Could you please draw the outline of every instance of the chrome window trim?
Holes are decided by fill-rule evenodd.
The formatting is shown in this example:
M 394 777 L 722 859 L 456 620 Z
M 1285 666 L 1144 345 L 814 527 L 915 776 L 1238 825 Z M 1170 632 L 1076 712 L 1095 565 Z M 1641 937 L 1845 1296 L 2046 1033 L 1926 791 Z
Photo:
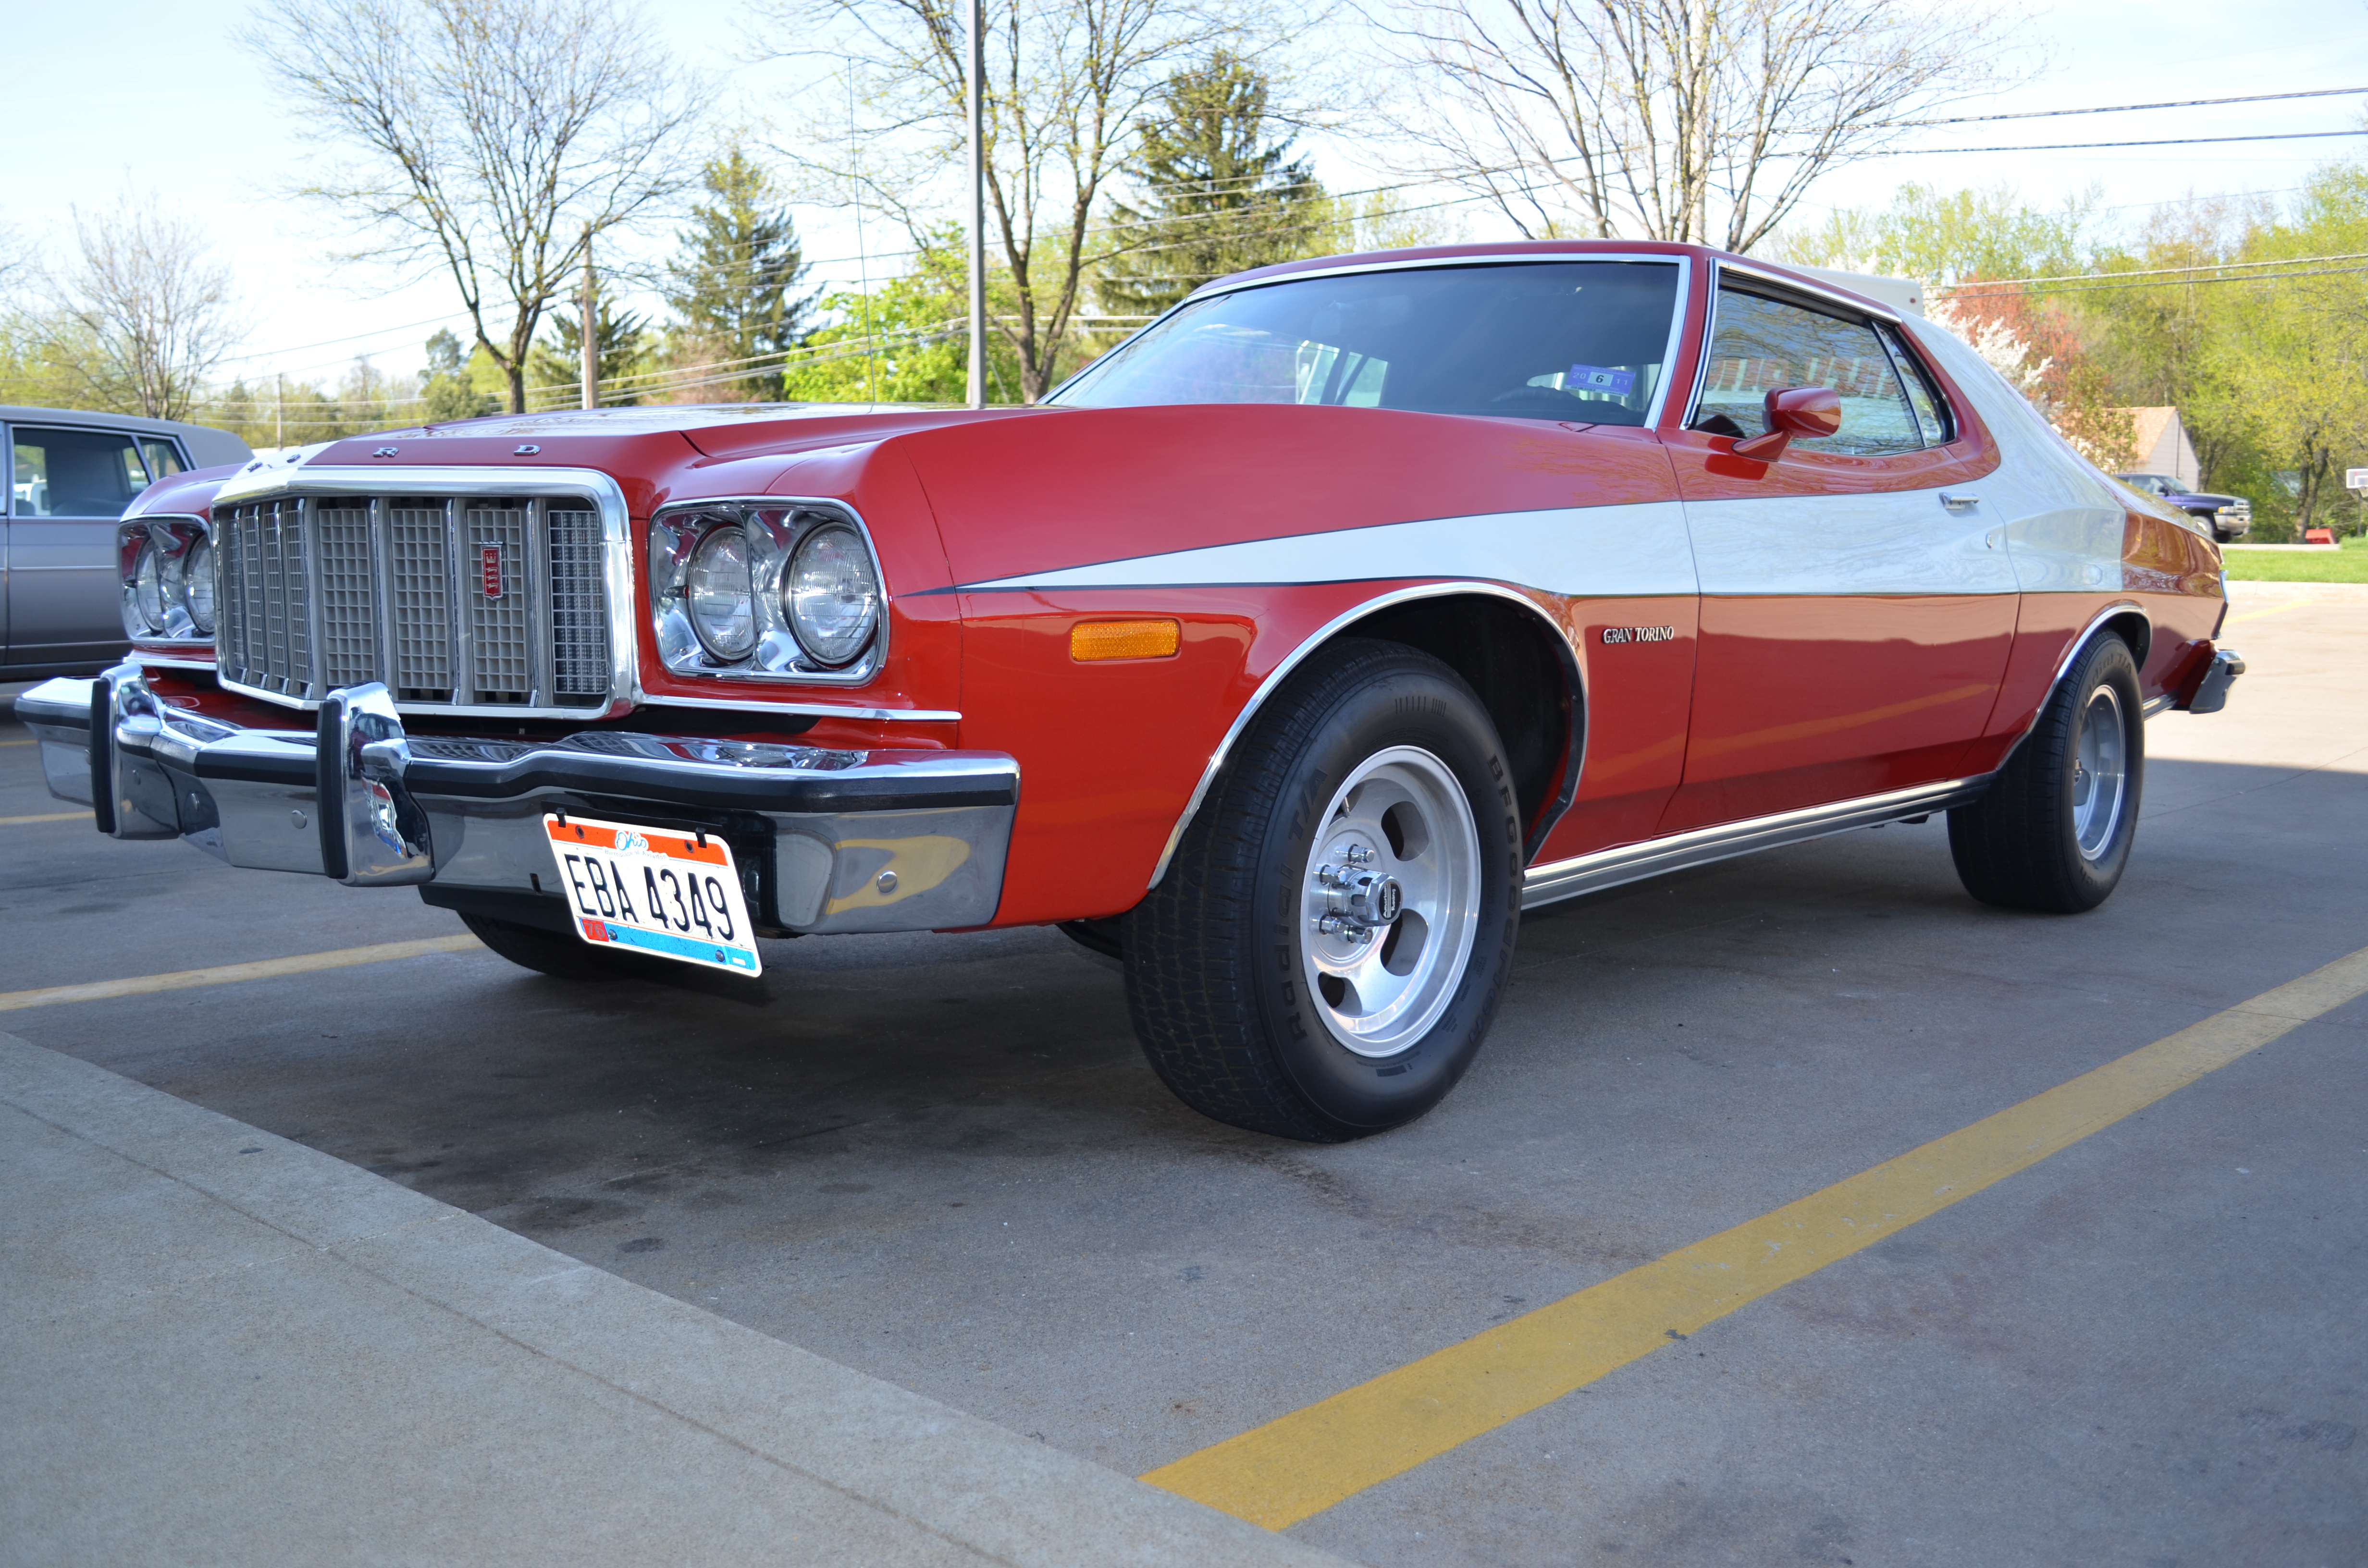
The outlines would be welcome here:
M 1267 700 L 1299 665 L 1345 627 L 1379 610 L 1403 603 L 1432 597 L 1475 594 L 1501 598 L 1519 605 L 1537 617 L 1566 649 L 1569 642 L 1565 631 L 1536 601 L 1503 584 L 1474 580 L 1450 580 L 1395 589 L 1365 601 L 1332 619 L 1304 640 L 1267 676 L 1219 741 L 1167 838 L 1145 888 L 1156 889 L 1164 877 L 1184 833 L 1200 809 L 1230 752 Z M 1575 798 L 1578 770 L 1584 766 L 1584 709 L 1577 721 L 1582 727 L 1579 744 L 1573 748 L 1568 797 Z M 1584 688 L 1577 695 L 1583 704 Z
M 366 468 L 340 466 L 245 470 L 224 483 L 213 499 L 215 507 L 271 500 L 341 496 L 435 495 L 446 498 L 448 508 L 459 496 L 484 495 L 591 500 L 600 519 L 610 663 L 607 700 L 601 705 L 527 707 L 515 705 L 397 703 L 398 711 L 426 715 L 495 718 L 558 718 L 586 720 L 620 717 L 642 700 L 638 670 L 638 634 L 629 512 L 622 489 L 614 478 L 599 470 L 553 467 L 520 468 L 416 466 Z M 221 686 L 279 705 L 313 712 L 320 700 L 297 699 L 218 676 Z M 457 574 L 459 551 L 447 569 Z
M 1884 321 L 1895 326 L 1902 325 L 1902 316 L 1877 302 L 1859 301 L 1836 290 L 1782 272 L 1722 257 L 1715 262 L 1713 276 L 1713 301 L 1717 281 L 1729 272 L 1780 290 L 1809 296 L 1858 316 Z
M 831 511 L 853 525 L 864 546 L 881 589 L 880 623 L 866 656 L 844 672 L 789 672 L 734 668 L 686 670 L 665 666 L 669 677 L 688 680 L 705 679 L 789 686 L 859 687 L 878 678 L 886 665 L 890 650 L 892 595 L 881 557 L 867 521 L 852 504 L 839 497 L 742 494 L 669 503 L 655 510 L 643 527 L 644 550 L 651 533 L 669 515 L 705 508 L 737 506 L 785 509 L 810 506 Z M 644 592 L 641 608 L 646 624 L 653 615 Z M 763 710 L 781 711 L 778 705 Z
M 1717 317 L 1719 295 L 1725 274 L 1730 271 L 1772 288 L 1805 294 L 1861 316 L 1884 322 L 1904 331 L 1903 318 L 1881 307 L 1863 304 L 1835 291 L 1778 273 L 1718 257 L 1712 267 L 1700 352 L 1692 388 L 1679 426 L 1690 430 L 1698 413 L 1709 366 Z M 1962 418 L 1953 404 L 1950 404 L 1952 421 L 1962 425 Z M 1936 384 L 1932 390 L 1947 403 Z M 1930 450 L 1937 449 L 1929 445 L 1915 449 Z M 1890 359 L 1890 350 L 1885 347 L 1885 359 Z
M 1520 905 L 1527 910 L 1645 879 L 1866 826 L 1873 826 L 1968 803 L 1979 798 L 1992 775 L 1951 780 L 1723 824 L 1611 848 L 1531 869 L 1525 875 Z
M 1276 277 L 1205 284 L 1095 359 L 1097 365 L 1197 301 L 1247 290 L 1312 278 L 1454 266 L 1521 265 L 1543 262 L 1583 262 L 1654 263 L 1674 265 L 1679 269 L 1670 330 L 1664 350 L 1663 367 L 1670 365 L 1683 336 L 1693 259 L 1687 254 L 1557 252 L 1523 252 L 1481 256 L 1420 258 L 1315 268 Z M 1668 377 L 1663 376 L 1641 428 L 1656 428 L 1668 400 Z M 1063 406 L 1056 400 L 1095 366 L 1081 367 L 1046 395 L 1039 406 Z

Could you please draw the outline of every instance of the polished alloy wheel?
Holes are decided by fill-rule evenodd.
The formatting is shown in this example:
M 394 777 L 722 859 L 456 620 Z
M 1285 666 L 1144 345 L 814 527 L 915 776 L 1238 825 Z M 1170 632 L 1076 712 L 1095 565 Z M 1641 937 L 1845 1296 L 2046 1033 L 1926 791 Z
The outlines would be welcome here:
M 1439 757 L 1418 747 L 1395 745 L 1369 756 L 1337 791 L 1315 836 L 1303 883 L 1302 971 L 1320 1013 L 1338 1043 L 1362 1057 L 1390 1057 L 1423 1038 L 1455 994 L 1473 951 L 1481 887 L 1480 843 L 1469 802 L 1456 776 Z
M 2072 798 L 2076 842 L 2084 858 L 2094 861 L 2106 853 L 2114 841 L 2127 793 L 2128 738 L 2119 695 L 2110 685 L 2095 688 L 2081 717 L 2074 755 Z

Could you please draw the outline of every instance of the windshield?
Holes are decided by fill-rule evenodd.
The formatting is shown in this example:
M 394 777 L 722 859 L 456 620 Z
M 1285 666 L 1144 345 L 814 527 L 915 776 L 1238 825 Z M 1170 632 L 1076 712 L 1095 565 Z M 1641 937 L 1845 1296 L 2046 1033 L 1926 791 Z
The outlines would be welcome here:
M 1641 426 L 1652 405 L 1671 341 L 1680 270 L 1674 262 L 1577 261 L 1412 268 L 1280 281 L 1190 301 L 1087 369 L 1050 402 L 1069 406 L 1107 407 L 1194 403 L 1303 403 Z

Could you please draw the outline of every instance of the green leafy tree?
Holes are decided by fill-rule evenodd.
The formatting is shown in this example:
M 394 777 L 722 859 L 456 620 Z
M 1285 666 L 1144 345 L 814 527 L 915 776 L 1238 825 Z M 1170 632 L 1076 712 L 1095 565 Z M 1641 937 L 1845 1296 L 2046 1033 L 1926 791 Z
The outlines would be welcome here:
M 1269 79 L 1264 72 L 1228 50 L 1218 49 L 1202 64 L 1172 74 L 1156 96 L 1128 169 L 1147 193 L 1141 208 L 1114 203 L 1113 242 L 1099 291 L 1115 313 L 1156 314 L 1212 278 L 1325 251 L 1337 223 L 1330 203 L 1306 161 L 1290 159 L 1292 137 L 1275 135 Z
M 426 343 L 427 364 L 422 393 L 422 417 L 430 422 L 444 422 L 492 415 L 499 410 L 499 401 L 472 383 L 470 360 L 457 334 L 443 328 Z
M 702 181 L 707 199 L 692 208 L 693 226 L 681 234 L 678 256 L 667 267 L 665 300 L 678 319 L 674 357 L 679 364 L 713 366 L 718 378 L 701 390 L 708 401 L 768 400 L 782 397 L 782 374 L 772 359 L 799 346 L 814 316 L 814 298 L 796 291 L 807 270 L 793 221 L 771 176 L 736 142 L 705 165 Z
M 822 302 L 833 322 L 813 332 L 784 371 L 784 396 L 795 401 L 845 403 L 962 403 L 967 393 L 967 350 L 965 262 L 959 233 L 942 229 L 928 236 L 913 271 L 868 292 L 834 292 Z M 987 401 L 1006 403 L 1020 402 L 1020 364 L 1017 349 L 1006 337 L 989 336 Z M 1010 308 L 1011 293 L 1008 284 L 990 278 L 989 312 Z
M 1770 259 L 1950 284 L 1975 278 L 2009 279 L 2064 275 L 2084 271 L 2100 252 L 2096 225 L 2103 192 L 2095 187 L 2051 210 L 2029 206 L 2011 184 L 1947 193 L 1935 187 L 1910 183 L 1899 187 L 1886 209 L 1836 210 L 1818 225 L 1784 231 L 1762 248 Z

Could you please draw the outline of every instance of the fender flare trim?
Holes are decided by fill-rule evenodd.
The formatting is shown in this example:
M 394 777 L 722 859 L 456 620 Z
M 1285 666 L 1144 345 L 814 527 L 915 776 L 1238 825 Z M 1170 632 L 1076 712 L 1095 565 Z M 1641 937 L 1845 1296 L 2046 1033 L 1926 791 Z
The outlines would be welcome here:
M 1198 812 L 1235 744 L 1275 691 L 1305 659 L 1355 623 L 1398 605 L 1429 598 L 1476 596 L 1500 599 L 1526 608 L 1548 630 L 1559 653 L 1574 702 L 1561 790 L 1524 848 L 1525 860 L 1535 854 L 1547 833 L 1574 800 L 1585 755 L 1586 722 L 1584 682 L 1566 634 L 1533 598 L 1504 584 L 1473 580 L 1445 580 L 1398 588 L 1371 598 L 1332 619 L 1299 643 L 1263 680 L 1216 745 L 1181 813 L 1170 832 L 1146 885 L 1146 892 L 1160 885 L 1186 831 Z

